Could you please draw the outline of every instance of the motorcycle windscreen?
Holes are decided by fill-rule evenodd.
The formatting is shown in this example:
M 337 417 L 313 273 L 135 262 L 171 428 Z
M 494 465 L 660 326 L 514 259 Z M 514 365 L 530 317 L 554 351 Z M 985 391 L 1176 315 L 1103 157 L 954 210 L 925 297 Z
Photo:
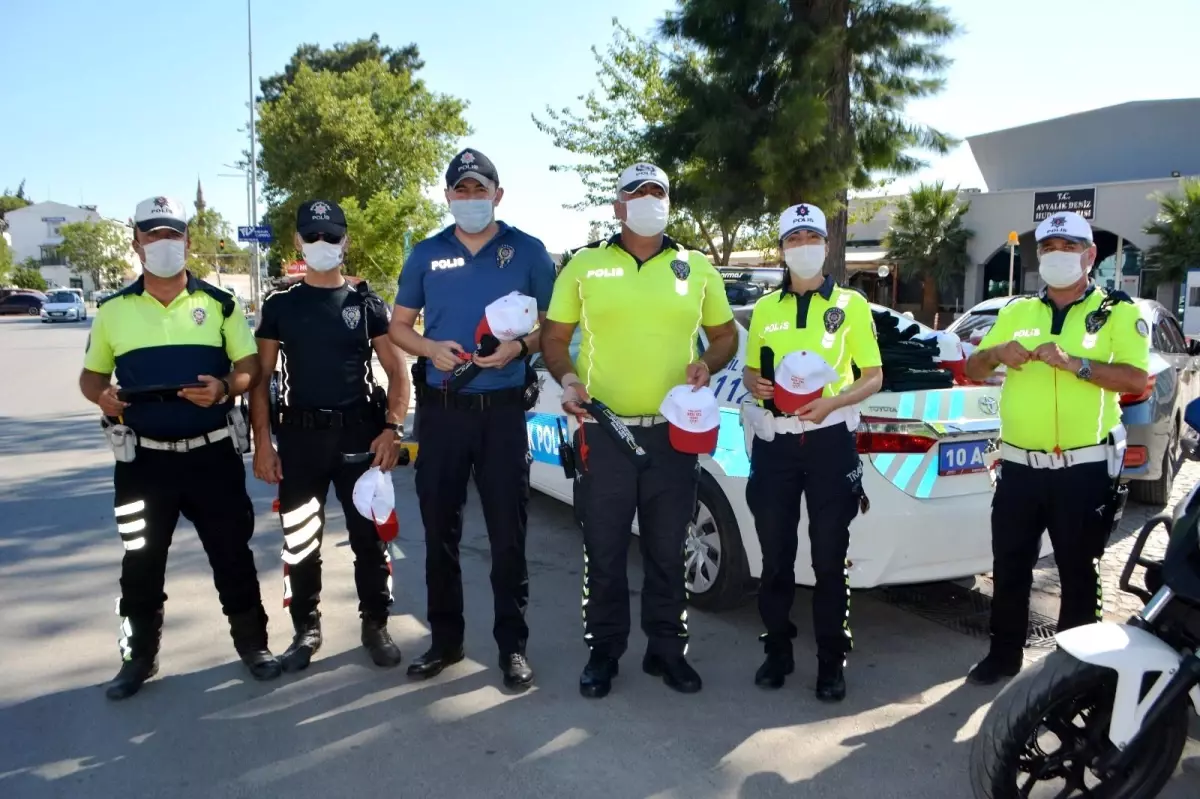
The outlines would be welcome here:
M 1163 564 L 1163 581 L 1178 595 L 1194 603 L 1200 603 L 1200 486 L 1196 486 L 1182 503 L 1183 513 L 1177 514 L 1173 523 L 1172 532 Z

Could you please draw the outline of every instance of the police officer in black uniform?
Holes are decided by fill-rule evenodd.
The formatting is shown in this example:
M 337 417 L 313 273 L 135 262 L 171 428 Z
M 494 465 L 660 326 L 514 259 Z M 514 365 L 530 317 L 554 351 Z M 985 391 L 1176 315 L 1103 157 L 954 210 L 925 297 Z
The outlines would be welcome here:
M 119 606 L 122 666 L 105 693 L 115 701 L 134 695 L 157 671 L 165 601 L 164 584 L 168 551 L 180 515 L 192 521 L 209 560 L 222 608 L 228 619 L 235 648 L 255 679 L 268 680 L 280 676 L 280 665 L 267 647 L 267 622 L 250 542 L 254 526 L 253 508 L 246 490 L 242 452 L 248 444 L 244 417 L 231 398 L 244 394 L 260 376 L 253 339 L 242 311 L 230 294 L 195 278 L 184 269 L 188 244 L 186 216 L 179 201 L 160 196 L 145 200 L 137 206 L 133 247 L 143 262 L 143 276 L 101 304 L 90 332 L 80 383 L 81 393 L 103 411 L 108 439 L 116 457 L 114 476 L 114 516 L 124 549 Z
M 432 636 L 432 648 L 409 666 L 408 676 L 428 679 L 463 658 L 464 620 L 459 544 L 462 533 L 462 510 L 472 473 L 478 487 L 491 546 L 495 621 L 493 633 L 500 650 L 499 664 L 507 687 L 520 688 L 530 685 L 534 676 L 526 658 L 528 579 L 525 551 L 530 458 L 525 418 L 527 389 L 531 388 L 527 356 L 539 350 L 539 332 L 503 344 L 490 356 L 475 358 L 482 372 L 461 391 L 448 391 L 448 374 L 463 362 L 457 353 L 474 351 L 476 330 L 488 305 L 513 291 L 536 299 L 539 317 L 544 317 L 554 281 L 554 265 L 541 241 L 494 218 L 494 208 L 504 195 L 494 165 L 480 152 L 468 148 L 453 159 L 446 172 L 446 197 L 456 223 L 415 246 L 402 271 L 391 326 L 392 339 L 406 351 L 419 356 L 415 385 L 421 425 L 416 484 L 427 543 L 428 613 Z M 423 308 L 425 316 L 424 335 L 412 328 Z
M 398 666 L 402 656 L 386 628 L 392 596 L 390 559 L 373 521 L 358 513 L 351 498 L 356 480 L 372 465 L 389 472 L 397 463 L 411 385 L 400 356 L 387 337 L 389 320 L 386 304 L 361 281 L 353 286 L 341 272 L 348 241 L 345 215 L 337 204 L 323 199 L 303 202 L 298 210 L 296 244 L 303 252 L 307 269 L 304 279 L 270 294 L 263 303 L 257 333 L 259 358 L 265 374 L 272 374 L 282 353 L 282 366 L 274 419 L 265 379 L 252 395 L 251 412 L 255 443 L 254 470 L 257 477 L 279 487 L 279 506 L 284 535 L 284 605 L 290 607 L 295 633 L 292 644 L 281 657 L 284 670 L 297 672 L 306 668 L 322 642 L 318 604 L 322 586 L 320 549 L 324 530 L 326 496 L 331 482 L 342 506 L 355 559 L 355 578 L 362 622 L 361 641 L 377 666 Z M 386 396 L 375 380 L 371 366 L 373 351 L 389 379 Z M 271 443 L 272 427 L 276 433 L 278 452 Z M 370 458 L 353 458 L 369 451 Z

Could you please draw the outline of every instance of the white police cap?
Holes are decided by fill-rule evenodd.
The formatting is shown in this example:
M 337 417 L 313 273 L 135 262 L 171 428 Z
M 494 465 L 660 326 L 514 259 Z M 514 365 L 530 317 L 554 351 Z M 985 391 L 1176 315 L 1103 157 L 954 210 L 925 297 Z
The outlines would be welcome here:
M 669 193 L 670 189 L 669 178 L 661 168 L 649 163 L 639 163 L 626 168 L 621 174 L 617 183 L 619 192 L 632 193 L 646 183 L 653 183 L 661 187 L 664 191 Z
M 182 204 L 173 198 L 162 196 L 158 196 L 144 200 L 138 204 L 135 212 L 134 223 L 139 231 L 148 232 L 161 228 L 169 228 L 182 233 L 187 233 L 187 217 Z
M 781 241 L 794 232 L 801 230 L 807 230 L 815 232 L 824 238 L 828 237 L 826 218 L 823 212 L 813 204 L 802 203 L 790 207 L 781 214 L 779 221 L 779 237 Z
M 1093 242 L 1093 233 L 1090 225 L 1079 213 L 1068 211 L 1053 214 L 1042 221 L 1036 228 L 1035 235 L 1037 243 L 1049 238 L 1061 238 L 1079 242 Z

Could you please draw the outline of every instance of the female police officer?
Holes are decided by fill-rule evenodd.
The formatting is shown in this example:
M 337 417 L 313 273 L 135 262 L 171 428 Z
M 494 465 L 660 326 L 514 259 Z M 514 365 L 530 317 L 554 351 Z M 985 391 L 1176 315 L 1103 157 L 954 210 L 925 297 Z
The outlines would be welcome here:
M 755 306 L 750 324 L 744 380 L 757 404 L 744 406 L 744 423 L 754 431 L 746 499 L 755 519 L 763 560 L 758 606 L 767 631 L 763 637 L 767 657 L 754 678 L 759 687 L 777 689 L 794 669 L 791 639 L 798 633 L 789 617 L 794 591 L 801 493 L 806 494 L 813 568 L 816 579 L 813 613 L 818 650 L 817 698 L 837 702 L 845 696 L 844 656 L 852 647 L 846 560 L 849 544 L 849 526 L 864 499 L 861 488 L 862 469 L 855 445 L 856 405 L 879 390 L 882 380 L 880 355 L 867 302 L 858 293 L 838 286 L 822 270 L 826 257 L 826 220 L 821 210 L 807 203 L 785 210 L 778 227 L 786 268 L 782 290 L 763 297 Z M 773 358 L 781 361 L 777 393 Z M 858 366 L 861 377 L 855 382 L 850 363 Z M 775 397 L 788 413 L 776 406 Z

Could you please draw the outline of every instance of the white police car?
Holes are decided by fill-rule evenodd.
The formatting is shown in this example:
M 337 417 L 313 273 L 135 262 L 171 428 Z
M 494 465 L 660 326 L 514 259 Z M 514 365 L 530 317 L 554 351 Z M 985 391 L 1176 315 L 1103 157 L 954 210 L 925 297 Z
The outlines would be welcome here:
M 984 454 L 999 434 L 998 387 L 980 386 L 894 393 L 881 392 L 861 405 L 862 424 L 857 435 L 864 466 L 864 486 L 871 504 L 870 512 L 857 518 L 851 527 L 850 586 L 859 588 L 963 578 L 991 570 L 990 529 L 991 481 Z M 703 457 L 697 513 L 687 540 L 687 583 L 693 604 L 711 611 L 734 607 L 749 595 L 750 580 L 761 574 L 761 554 L 745 495 L 749 466 L 738 406 L 747 393 L 741 382 L 747 332 L 739 321 L 739 353 L 710 383 L 722 403 L 722 421 L 716 453 Z M 533 362 L 543 380 L 539 402 L 527 416 L 533 488 L 571 504 L 572 486 L 559 463 L 560 430 L 566 431 L 566 418 L 560 403 L 561 390 L 538 359 Z M 813 584 L 805 511 L 802 515 L 796 570 L 798 584 Z M 576 356 L 580 339 L 578 330 L 570 351 Z

